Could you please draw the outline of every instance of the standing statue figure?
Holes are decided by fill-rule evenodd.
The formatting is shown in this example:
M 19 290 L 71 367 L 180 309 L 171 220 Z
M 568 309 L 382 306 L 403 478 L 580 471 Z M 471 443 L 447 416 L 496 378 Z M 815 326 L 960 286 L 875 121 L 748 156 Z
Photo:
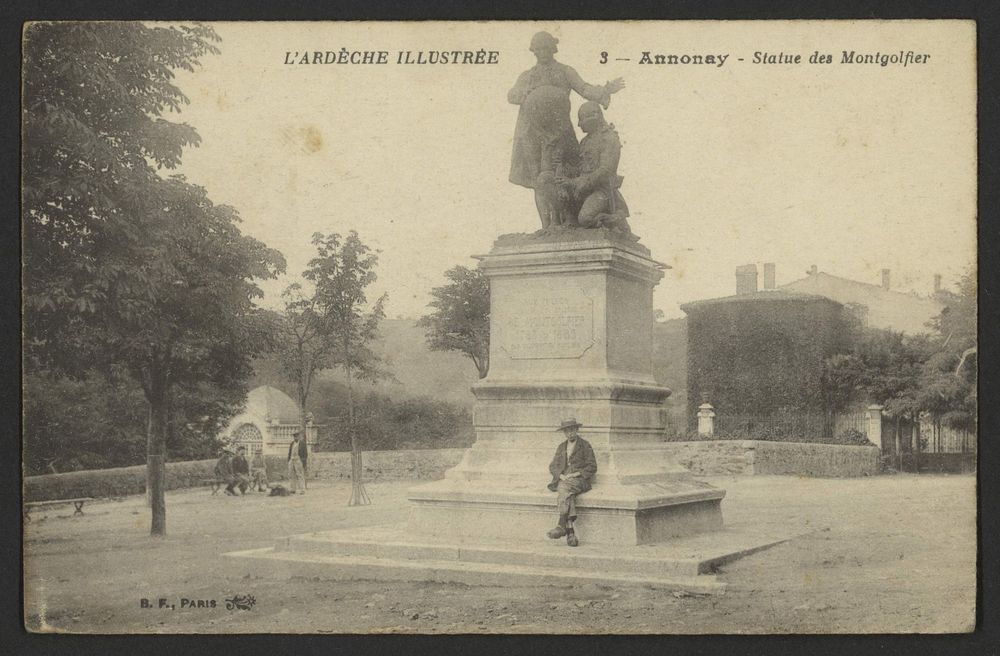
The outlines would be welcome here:
M 539 176 L 545 172 L 563 175 L 574 170 L 579 161 L 579 145 L 571 123 L 569 93 L 571 89 L 588 100 L 597 102 L 607 109 L 612 95 L 625 87 L 620 77 L 601 86 L 588 85 L 573 68 L 554 60 L 558 39 L 546 32 L 539 32 L 532 37 L 530 48 L 538 60 L 535 66 L 521 74 L 508 95 L 509 102 L 520 106 L 514 135 L 511 167 L 509 179 L 513 183 L 536 191 L 535 198 L 543 228 L 549 227 L 557 214 L 545 194 L 538 194 Z M 561 164 L 564 171 L 556 171 Z
M 628 235 L 632 234 L 626 218 L 630 213 L 620 190 L 623 179 L 618 173 L 621 149 L 621 142 L 613 126 L 605 121 L 601 107 L 597 102 L 589 101 L 580 106 L 578 114 L 579 125 L 586 135 L 580 143 L 580 160 L 577 172 L 566 170 L 563 174 L 542 172 L 537 192 L 567 220 L 562 221 L 586 228 L 604 227 Z

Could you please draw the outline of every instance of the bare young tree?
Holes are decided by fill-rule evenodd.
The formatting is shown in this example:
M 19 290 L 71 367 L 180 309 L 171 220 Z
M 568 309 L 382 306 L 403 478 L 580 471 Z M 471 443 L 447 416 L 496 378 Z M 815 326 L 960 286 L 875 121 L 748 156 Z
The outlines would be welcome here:
M 376 280 L 377 254 L 362 242 L 354 230 L 344 237 L 334 232 L 330 235 L 314 234 L 312 242 L 317 247 L 317 256 L 311 260 L 304 275 L 315 287 L 315 311 L 321 317 L 324 332 L 330 336 L 329 349 L 330 365 L 344 370 L 347 388 L 348 429 L 350 434 L 352 492 L 348 506 L 367 505 L 372 502 L 364 487 L 362 452 L 355 417 L 354 384 L 357 380 L 372 382 L 385 376 L 382 360 L 369 346 L 377 338 L 379 323 L 384 317 L 385 293 L 369 306 L 365 289 Z

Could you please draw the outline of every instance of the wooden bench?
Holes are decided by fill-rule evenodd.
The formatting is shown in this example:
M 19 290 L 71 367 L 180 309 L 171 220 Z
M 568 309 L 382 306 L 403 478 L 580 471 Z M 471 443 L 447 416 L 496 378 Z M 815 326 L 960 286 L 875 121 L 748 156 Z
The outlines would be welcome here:
M 94 500 L 88 496 L 81 498 L 74 498 L 43 501 L 29 502 L 25 503 L 23 507 L 23 516 L 26 523 L 31 521 L 30 516 L 31 510 L 41 507 L 47 506 L 62 505 L 71 503 L 75 505 L 75 510 L 72 516 L 83 515 L 83 507 L 86 502 Z

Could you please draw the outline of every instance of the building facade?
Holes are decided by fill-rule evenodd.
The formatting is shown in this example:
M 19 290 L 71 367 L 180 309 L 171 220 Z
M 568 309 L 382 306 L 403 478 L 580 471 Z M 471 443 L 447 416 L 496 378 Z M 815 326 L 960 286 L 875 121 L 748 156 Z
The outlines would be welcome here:
M 221 434 L 221 439 L 228 442 L 232 447 L 245 446 L 249 456 L 285 455 L 293 438 L 294 432 L 300 428 L 301 416 L 299 407 L 294 400 L 282 391 L 270 386 L 261 386 L 249 392 L 246 405 L 242 413 L 233 418 L 228 426 Z M 314 449 L 317 439 L 317 426 L 312 421 L 311 416 L 307 416 L 306 438 L 310 451 Z

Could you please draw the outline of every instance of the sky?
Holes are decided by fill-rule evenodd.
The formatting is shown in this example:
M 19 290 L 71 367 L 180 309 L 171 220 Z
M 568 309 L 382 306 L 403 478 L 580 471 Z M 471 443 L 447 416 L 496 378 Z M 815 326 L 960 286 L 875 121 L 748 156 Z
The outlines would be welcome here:
M 175 119 L 196 127 L 203 143 L 185 152 L 180 172 L 207 189 L 214 202 L 233 205 L 243 218 L 242 230 L 284 253 L 289 273 L 265 284 L 265 304 L 275 306 L 285 285 L 298 280 L 312 255 L 311 234 L 355 231 L 381 254 L 373 295 L 388 292 L 387 316 L 417 317 L 427 312 L 430 289 L 444 283 L 443 272 L 456 264 L 472 266 L 500 234 L 533 231 L 540 227 L 531 191 L 507 182 L 517 107 L 506 102 L 507 89 L 536 61 L 527 48 L 533 33 L 545 29 L 560 39 L 557 57 L 594 85 L 622 76 L 627 87 L 614 96 L 605 118 L 616 126 L 623 145 L 620 167 L 632 228 L 656 259 L 671 266 L 655 292 L 654 305 L 668 317 L 683 316 L 680 303 L 733 294 L 738 264 L 775 262 L 778 285 L 803 277 L 811 264 L 831 274 L 879 284 L 883 267 L 891 269 L 894 288 L 927 294 L 938 272 L 949 287 L 976 259 L 975 24 L 958 21 L 705 22 L 349 23 L 216 23 L 222 54 L 206 56 L 195 73 L 179 72 L 175 81 L 191 101 Z M 499 52 L 495 65 L 396 65 L 397 51 L 481 50 Z M 389 65 L 286 65 L 286 52 L 389 50 Z M 922 65 L 840 64 L 843 50 L 865 53 L 911 51 L 931 57 Z M 644 50 L 654 54 L 729 55 L 723 65 L 639 65 Z M 753 64 L 754 53 L 801 54 L 802 64 Z M 813 51 L 833 54 L 833 64 L 808 64 Z M 573 118 L 582 98 L 573 94 Z

